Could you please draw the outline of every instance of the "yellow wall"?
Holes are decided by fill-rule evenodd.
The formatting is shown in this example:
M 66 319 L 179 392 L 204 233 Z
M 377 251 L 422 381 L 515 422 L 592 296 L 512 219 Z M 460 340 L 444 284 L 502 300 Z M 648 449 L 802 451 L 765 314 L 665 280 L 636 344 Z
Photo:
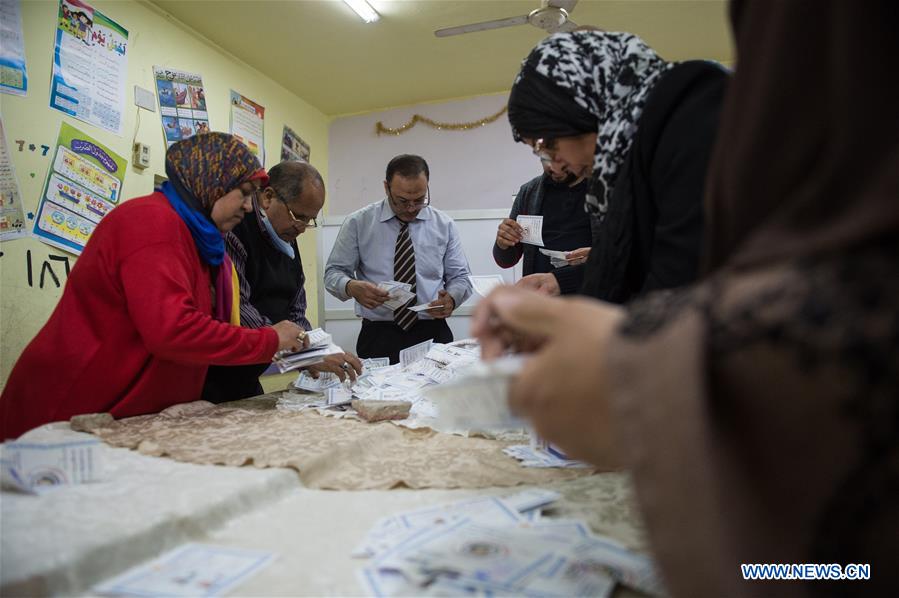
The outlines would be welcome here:
M 35 211 L 53 151 L 43 158 L 39 152 L 19 152 L 14 140 L 54 146 L 63 118 L 129 160 L 123 191 L 125 198 L 151 193 L 155 174 L 164 175 L 165 147 L 159 114 L 141 111 L 137 140 L 151 146 L 152 165 L 142 172 L 130 166 L 137 107 L 133 106 L 133 85 L 156 91 L 152 66 L 156 65 L 202 74 L 212 131 L 229 131 L 229 89 L 237 90 L 265 107 L 265 150 L 267 168 L 279 161 L 282 126 L 287 124 L 311 145 L 311 162 L 327 178 L 328 117 L 307 103 L 145 2 L 99 1 L 90 4 L 129 31 L 127 99 L 124 133 L 122 137 L 49 109 L 49 87 L 58 2 L 23 0 L 22 5 L 29 89 L 25 98 L 0 93 L 0 106 L 26 212 Z M 39 288 L 40 271 L 49 254 L 66 255 L 61 251 L 29 238 L 0 243 L 0 384 L 4 384 L 17 357 L 50 315 L 62 291 L 46 276 L 43 290 Z M 308 318 L 317 324 L 317 286 L 321 277 L 317 270 L 315 233 L 307 233 L 298 238 L 307 278 Z M 26 252 L 31 250 L 33 286 L 27 285 Z M 49 262 L 63 285 L 66 273 L 61 262 Z M 45 380 L 34 380 L 53 392 L 51 371 Z M 234 23 L 233 35 L 241 35 L 241 23 Z M 209 2 L 209 10 L 215 10 L 216 3 Z

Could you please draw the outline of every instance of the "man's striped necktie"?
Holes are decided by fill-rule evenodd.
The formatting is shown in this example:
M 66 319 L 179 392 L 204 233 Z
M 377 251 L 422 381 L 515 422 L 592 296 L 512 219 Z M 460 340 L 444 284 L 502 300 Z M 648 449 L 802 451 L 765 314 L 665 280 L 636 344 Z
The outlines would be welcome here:
M 414 249 L 408 227 L 408 223 L 401 221 L 401 226 L 396 243 L 394 263 L 394 281 L 411 284 L 411 292 L 416 295 L 416 278 Z M 403 306 L 394 311 L 394 322 L 407 332 L 417 321 L 417 313 L 408 309 L 408 305 L 416 303 L 416 296 Z

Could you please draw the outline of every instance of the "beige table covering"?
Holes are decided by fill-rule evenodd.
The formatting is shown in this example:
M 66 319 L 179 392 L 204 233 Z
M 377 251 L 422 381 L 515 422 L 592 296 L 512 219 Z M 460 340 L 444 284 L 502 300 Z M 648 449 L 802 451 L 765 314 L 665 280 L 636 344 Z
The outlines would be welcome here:
M 408 429 L 386 422 L 371 424 L 351 419 L 326 417 L 312 412 L 288 412 L 275 410 L 276 396 L 264 395 L 257 398 L 220 405 L 200 401 L 174 406 L 158 414 L 126 418 L 119 421 L 91 421 L 80 428 L 94 434 L 113 446 L 130 448 L 150 456 L 166 456 L 179 461 L 201 464 L 250 465 L 257 467 L 288 467 L 297 471 L 304 486 L 308 488 L 343 490 L 361 490 L 398 488 L 474 488 L 542 485 L 593 474 L 591 469 L 553 469 L 525 468 L 501 450 L 511 442 L 482 438 L 469 438 L 439 433 L 429 429 Z

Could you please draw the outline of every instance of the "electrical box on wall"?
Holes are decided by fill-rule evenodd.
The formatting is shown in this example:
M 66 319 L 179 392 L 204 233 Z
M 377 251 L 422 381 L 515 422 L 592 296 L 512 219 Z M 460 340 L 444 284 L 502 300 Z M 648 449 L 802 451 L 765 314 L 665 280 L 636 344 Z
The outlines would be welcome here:
M 133 147 L 133 153 L 132 162 L 134 166 L 141 169 L 146 168 L 150 165 L 150 146 L 139 142 L 136 142 Z

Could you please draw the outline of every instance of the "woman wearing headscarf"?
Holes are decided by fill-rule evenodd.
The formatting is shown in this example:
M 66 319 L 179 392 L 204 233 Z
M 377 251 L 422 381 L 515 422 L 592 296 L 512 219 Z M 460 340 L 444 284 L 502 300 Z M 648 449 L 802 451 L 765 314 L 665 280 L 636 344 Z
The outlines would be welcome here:
M 724 107 L 709 178 L 706 277 L 692 288 L 653 294 L 623 309 L 591 300 L 565 301 L 515 289 L 498 289 L 478 306 L 474 325 L 486 355 L 495 355 L 513 344 L 538 348 L 510 391 L 510 404 L 532 418 L 539 433 L 577 456 L 605 466 L 630 468 L 655 556 L 673 596 L 899 595 L 899 279 L 899 119 L 896 115 L 899 79 L 883 76 L 899 52 L 899 12 L 893 2 L 752 2 L 731 5 L 739 61 Z M 850 564 L 870 564 L 869 581 L 745 581 L 741 564 L 834 564 L 825 573 L 838 576 Z
M 721 66 L 707 61 L 666 62 L 635 35 L 600 31 L 579 31 L 552 35 L 537 45 L 524 62 L 510 94 L 508 112 L 514 139 L 530 144 L 537 155 L 555 171 L 573 173 L 580 181 L 592 172 L 585 207 L 599 223 L 587 266 L 568 267 L 524 278 L 520 284 L 552 294 L 577 292 L 577 281 L 584 278 L 583 293 L 619 304 L 647 291 L 680 286 L 695 281 L 699 270 L 702 229 L 702 196 L 706 172 L 728 74 Z
M 110 212 L 98 225 L 71 273 L 60 301 L 45 325 L 20 356 L 0 397 L 0 438 L 14 438 L 32 427 L 84 413 L 108 412 L 117 417 L 157 412 L 171 405 L 199 399 L 207 367 L 211 364 L 233 365 L 268 362 L 277 350 L 300 347 L 304 333 L 295 323 L 285 321 L 262 329 L 239 328 L 237 286 L 221 235 L 235 227 L 252 208 L 253 191 L 268 180 L 257 159 L 236 138 L 219 132 L 192 137 L 172 145 L 165 156 L 168 179 L 156 193 L 127 201 Z

